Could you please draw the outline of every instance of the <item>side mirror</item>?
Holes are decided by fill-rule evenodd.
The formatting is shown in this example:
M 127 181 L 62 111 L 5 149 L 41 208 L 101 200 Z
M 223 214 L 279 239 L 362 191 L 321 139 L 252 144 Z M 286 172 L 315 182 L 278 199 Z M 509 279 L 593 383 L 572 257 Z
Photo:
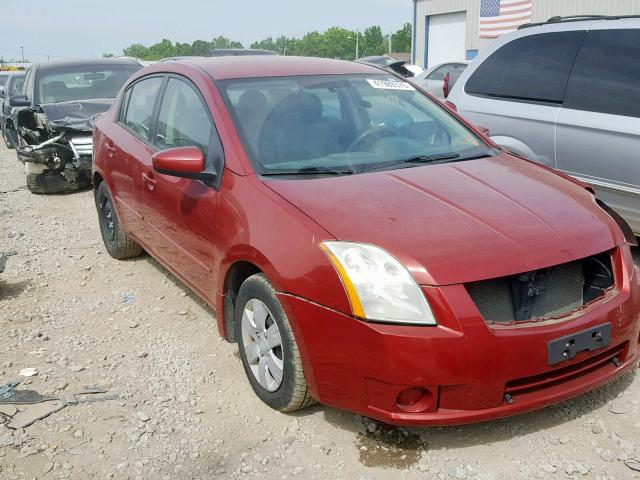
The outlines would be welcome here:
M 12 107 L 29 107 L 31 104 L 26 95 L 21 95 L 17 96 L 14 96 L 9 98 L 9 105 Z
M 152 162 L 154 170 L 158 173 L 176 177 L 186 178 L 200 180 L 208 186 L 214 186 L 217 175 L 214 173 L 205 171 L 205 160 L 204 155 L 200 148 L 193 146 L 181 147 L 159 151 L 152 156 Z

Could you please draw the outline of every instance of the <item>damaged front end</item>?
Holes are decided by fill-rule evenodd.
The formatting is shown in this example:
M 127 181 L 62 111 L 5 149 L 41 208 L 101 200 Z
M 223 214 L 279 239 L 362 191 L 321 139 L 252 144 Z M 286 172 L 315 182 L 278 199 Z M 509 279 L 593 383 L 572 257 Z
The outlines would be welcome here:
M 17 148 L 18 160 L 25 164 L 27 175 L 27 186 L 33 193 L 57 193 L 73 191 L 88 187 L 91 182 L 92 154 L 92 132 L 95 118 L 110 108 L 112 100 L 76 101 L 41 105 L 38 110 L 25 109 L 18 112 L 16 121 L 20 144 Z

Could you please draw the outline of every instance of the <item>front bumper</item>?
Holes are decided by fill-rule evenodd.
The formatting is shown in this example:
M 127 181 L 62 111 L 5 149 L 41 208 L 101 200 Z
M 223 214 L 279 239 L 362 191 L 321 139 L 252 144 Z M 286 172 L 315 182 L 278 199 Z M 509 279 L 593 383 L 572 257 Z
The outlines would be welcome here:
M 436 328 L 366 323 L 301 298 L 285 294 L 278 295 L 292 324 L 302 357 L 306 378 L 312 393 L 321 403 L 348 410 L 391 424 L 404 425 L 451 425 L 479 422 L 535 410 L 576 396 L 609 382 L 634 366 L 640 359 L 640 272 L 633 265 L 628 247 L 617 251 L 616 288 L 600 302 L 594 303 L 563 319 L 512 326 L 490 326 L 483 320 L 463 285 L 423 289 L 440 323 Z M 606 348 L 591 352 L 581 352 L 575 358 L 552 367 L 548 363 L 547 342 L 606 323 L 612 324 L 611 341 Z M 418 386 L 428 393 L 426 400 L 411 408 L 398 405 L 396 399 L 401 390 Z

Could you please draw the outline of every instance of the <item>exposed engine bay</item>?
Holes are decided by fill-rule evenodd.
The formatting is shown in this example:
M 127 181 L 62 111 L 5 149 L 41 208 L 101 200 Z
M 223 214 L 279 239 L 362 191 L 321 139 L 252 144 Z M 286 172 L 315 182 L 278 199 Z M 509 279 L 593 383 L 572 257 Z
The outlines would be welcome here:
M 20 144 L 17 148 L 18 160 L 25 164 L 27 175 L 27 185 L 33 193 L 55 193 L 78 190 L 91 184 L 92 150 L 92 136 L 93 125 L 96 117 L 108 110 L 113 99 L 103 100 L 75 101 L 41 105 L 38 110 L 24 109 L 16 112 L 16 123 Z

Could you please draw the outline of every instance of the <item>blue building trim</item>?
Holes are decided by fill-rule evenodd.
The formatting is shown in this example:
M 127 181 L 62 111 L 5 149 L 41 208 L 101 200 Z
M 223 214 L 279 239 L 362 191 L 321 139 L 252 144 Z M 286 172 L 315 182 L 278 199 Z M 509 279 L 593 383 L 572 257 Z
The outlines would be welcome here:
M 471 50 L 466 50 L 466 60 L 471 60 L 475 58 L 478 54 L 478 50 L 476 49 L 469 49 Z
M 416 64 L 416 54 L 417 32 L 417 0 L 413 0 L 413 30 L 412 34 L 413 38 L 412 43 L 412 64 Z
M 428 58 L 429 36 L 429 23 L 430 18 L 429 16 L 425 16 L 425 29 L 424 33 L 425 37 L 424 48 L 424 68 L 427 69 L 429 65 L 428 64 Z

